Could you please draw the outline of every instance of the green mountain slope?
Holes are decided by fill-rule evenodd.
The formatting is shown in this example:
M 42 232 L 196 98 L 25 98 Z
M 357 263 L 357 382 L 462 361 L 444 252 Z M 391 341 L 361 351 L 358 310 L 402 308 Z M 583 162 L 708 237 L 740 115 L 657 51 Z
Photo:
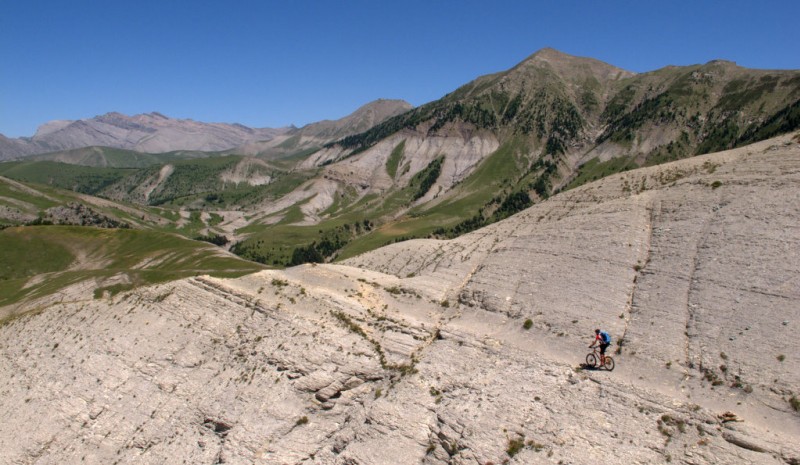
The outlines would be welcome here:
M 249 157 L 231 155 L 184 159 L 174 159 L 168 163 L 162 162 L 141 168 L 99 167 L 52 161 L 20 161 L 0 163 L 0 175 L 19 181 L 51 186 L 120 201 L 142 205 L 171 205 L 177 208 L 185 206 L 192 209 L 209 208 L 236 208 L 256 203 L 264 199 L 279 197 L 316 173 L 314 169 L 303 172 L 294 172 L 276 164 L 266 162 Z
M 726 61 L 713 61 L 704 65 L 666 68 L 637 75 L 591 59 L 569 56 L 551 49 L 544 49 L 508 71 L 479 78 L 438 100 L 391 119 L 363 133 L 345 138 L 328 146 L 345 149 L 344 158 L 365 150 L 401 130 L 415 131 L 426 136 L 445 135 L 455 130 L 463 131 L 490 130 L 502 140 L 515 135 L 529 136 L 537 150 L 533 155 L 584 154 L 600 147 L 617 155 L 636 155 L 642 161 L 672 153 L 674 158 L 725 149 L 755 141 L 797 128 L 800 96 L 800 71 L 748 70 Z
M 118 291 L 149 283 L 160 282 L 200 274 L 235 276 L 263 269 L 262 265 L 241 259 L 216 246 L 191 239 L 202 235 L 206 241 L 226 232 L 218 228 L 222 216 L 120 203 L 46 185 L 16 181 L 0 176 L 0 302 L 0 307 L 12 305 L 0 312 L 0 317 L 29 307 L 31 300 L 52 295 L 67 286 L 80 286 L 88 292 Z M 34 162 L 29 166 L 37 167 L 46 162 Z
M 38 184 L 24 181 L 29 178 L 49 180 L 54 179 L 74 188 L 76 180 L 86 179 L 86 185 L 92 185 L 98 181 L 92 176 L 96 174 L 102 179 L 104 172 L 93 174 L 93 170 L 82 167 L 78 170 L 72 171 L 68 165 L 57 164 L 52 171 L 48 170 L 50 166 L 41 162 L 36 162 L 31 164 L 0 164 L 0 225 L 9 226 L 25 224 L 39 219 L 52 220 L 51 215 L 61 208 L 66 208 L 70 205 L 81 205 L 95 214 L 135 228 L 144 228 L 148 229 L 168 227 L 177 217 L 175 213 L 158 209 L 109 201 L 51 185 L 59 183 Z M 4 177 L 5 173 L 15 175 L 20 181 Z M 75 178 L 70 178 L 69 174 L 76 174 Z
M 82 193 L 94 194 L 106 187 L 121 180 L 133 171 L 114 168 L 89 167 L 51 161 L 43 161 L 37 162 L 25 161 L 23 162 L 12 162 L 0 163 L 0 175 L 21 181 L 44 184 L 71 190 Z
M 178 160 L 216 156 L 220 153 L 214 152 L 188 151 L 177 151 L 162 153 L 148 153 L 109 147 L 94 146 L 69 150 L 26 156 L 17 161 L 48 161 L 99 168 L 142 168 L 154 165 L 159 165 Z
M 140 229 L 179 234 L 188 238 L 197 238 L 212 239 L 216 236 L 224 237 L 228 232 L 220 226 L 224 221 L 223 215 L 195 210 L 190 211 L 139 205 L 105 199 L 47 185 L 17 181 L 0 176 L 0 228 L 23 225 L 40 225 L 45 224 L 91 226 L 105 228 L 121 228 Z M 37 166 L 39 162 L 34 162 L 32 166 Z
M 778 131 L 763 130 L 765 126 L 783 127 L 780 131 L 786 132 L 797 128 L 796 109 L 793 123 L 792 110 L 800 98 L 800 72 L 794 71 L 748 70 L 725 61 L 714 61 L 707 64 L 685 67 L 672 67 L 641 75 L 623 83 L 601 115 L 601 122 L 606 126 L 596 142 L 614 141 L 624 146 L 638 147 L 645 159 L 662 154 L 671 142 L 675 152 L 685 156 L 722 150 L 776 135 Z M 642 140 L 657 130 L 666 134 L 657 144 L 642 144 Z M 653 147 L 649 152 L 642 147 Z
M 166 281 L 201 274 L 221 276 L 238 276 L 263 269 L 257 264 L 242 260 L 206 243 L 188 240 L 179 236 L 152 231 L 112 229 L 68 226 L 32 226 L 6 228 L 0 232 L 0 242 L 4 243 L 0 251 L 0 307 L 53 294 L 64 287 L 85 283 L 88 292 L 94 292 L 97 297 L 104 291 L 117 292 L 140 285 Z

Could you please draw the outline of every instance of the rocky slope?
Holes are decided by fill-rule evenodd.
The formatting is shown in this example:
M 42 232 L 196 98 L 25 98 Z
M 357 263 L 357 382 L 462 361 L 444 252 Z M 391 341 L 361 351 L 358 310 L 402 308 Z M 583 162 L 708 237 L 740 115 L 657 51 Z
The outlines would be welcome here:
M 54 121 L 42 125 L 32 137 L 15 139 L 0 137 L 0 160 L 38 153 L 52 152 L 94 146 L 103 146 L 154 153 L 182 150 L 221 151 L 252 141 L 270 139 L 286 131 L 286 129 L 254 129 L 238 124 L 206 123 L 185 119 L 174 119 L 155 112 L 151 113 L 128 116 L 118 113 L 109 113 L 89 119 L 74 121 Z
M 79 283 L 46 304 L 29 302 L 3 312 L 28 312 L 0 326 L 0 446 L 6 463 L 267 463 L 384 464 L 595 463 L 613 458 L 620 463 L 795 464 L 800 460 L 800 434 L 797 306 L 800 299 L 799 229 L 800 140 L 786 136 L 743 148 L 616 175 L 554 197 L 504 221 L 451 241 L 418 240 L 394 244 L 338 265 L 307 265 L 228 280 L 198 277 L 93 300 Z M 614 372 L 580 368 L 593 330 L 597 325 L 609 329 L 618 345 Z
M 310 153 L 333 141 L 366 131 L 390 118 L 406 112 L 413 108 L 410 104 L 402 100 L 394 100 L 380 99 L 362 106 L 351 114 L 337 120 L 325 120 L 309 124 L 300 128 L 293 128 L 270 140 L 250 142 L 229 151 L 233 153 L 255 156 L 271 159 Z

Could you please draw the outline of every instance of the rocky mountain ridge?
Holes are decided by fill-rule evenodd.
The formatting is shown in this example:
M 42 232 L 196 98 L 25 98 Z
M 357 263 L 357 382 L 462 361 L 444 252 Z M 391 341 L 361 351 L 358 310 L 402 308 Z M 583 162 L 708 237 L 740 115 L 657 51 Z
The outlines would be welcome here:
M 379 99 L 362 106 L 352 113 L 338 120 L 325 120 L 309 124 L 300 128 L 292 128 L 280 135 L 270 140 L 251 142 L 230 150 L 229 153 L 250 155 L 265 158 L 279 158 L 283 156 L 297 156 L 297 154 L 310 153 L 333 141 L 355 134 L 361 133 L 390 118 L 402 114 L 414 107 L 410 104 L 402 100 Z
M 796 127 L 796 108 L 800 95 L 800 75 L 798 71 L 750 70 L 722 60 L 714 60 L 704 65 L 670 66 L 650 72 L 636 74 L 590 58 L 570 56 L 552 49 L 543 49 L 507 71 L 480 77 L 438 100 L 422 106 L 405 115 L 392 119 L 364 134 L 347 138 L 337 144 L 345 153 L 364 150 L 400 130 L 412 130 L 431 136 L 482 129 L 491 131 L 501 140 L 513 134 L 528 136 L 533 143 L 531 159 L 543 155 L 579 155 L 584 158 L 614 150 L 615 156 L 638 155 L 645 159 L 659 155 L 655 150 L 671 143 L 676 158 L 728 148 L 737 142 L 751 142 L 756 132 L 772 119 L 790 120 L 789 127 Z M 680 137 L 684 137 L 679 156 L 677 147 Z
M 19 158 L 39 154 L 35 159 L 58 161 L 77 164 L 94 163 L 88 166 L 107 166 L 102 161 L 90 160 L 80 155 L 90 150 L 96 152 L 110 149 L 121 149 L 139 152 L 129 154 L 127 158 L 147 158 L 147 154 L 159 155 L 165 152 L 187 152 L 191 157 L 208 156 L 213 152 L 259 156 L 273 158 L 316 149 L 334 140 L 364 131 L 388 118 L 409 110 L 412 106 L 405 101 L 380 99 L 364 105 L 352 113 L 338 120 L 326 120 L 299 127 L 253 129 L 239 124 L 207 123 L 169 118 L 157 112 L 130 116 L 115 112 L 105 114 L 88 120 L 70 121 L 51 121 L 40 126 L 34 136 L 29 138 L 10 139 L 0 135 L 0 159 Z
M 270 139 L 286 131 L 286 128 L 276 129 L 269 128 L 255 129 L 238 124 L 216 123 L 205 123 L 187 119 L 173 119 L 156 112 L 127 116 L 120 113 L 113 112 L 88 119 L 73 121 L 55 121 L 43 124 L 31 138 L 9 139 L 4 137 L 0 142 L 0 155 L 7 159 L 26 155 L 95 146 L 104 146 L 153 153 L 167 152 L 177 150 L 222 151 L 251 141 Z

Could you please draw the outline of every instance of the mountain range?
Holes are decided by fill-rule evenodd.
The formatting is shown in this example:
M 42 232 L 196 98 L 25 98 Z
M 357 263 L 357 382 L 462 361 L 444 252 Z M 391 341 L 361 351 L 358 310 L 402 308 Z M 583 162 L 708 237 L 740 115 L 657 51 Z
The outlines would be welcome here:
M 796 124 L 799 77 L 797 71 L 761 70 L 745 69 L 725 60 L 714 60 L 703 65 L 671 66 L 639 75 L 593 59 L 571 56 L 550 48 L 538 51 L 510 70 L 478 78 L 438 100 L 412 110 L 404 101 L 378 100 L 337 121 L 323 121 L 300 128 L 256 129 L 236 124 L 208 123 L 168 118 L 156 112 L 129 117 L 115 112 L 85 120 L 48 122 L 40 127 L 32 138 L 1 139 L 0 154 L 3 158 L 93 146 L 103 146 L 152 153 L 180 150 L 209 151 L 231 150 L 242 155 L 257 155 L 271 149 L 284 154 L 314 145 L 299 143 L 297 136 L 327 142 L 337 141 L 342 151 L 361 150 L 402 129 L 440 136 L 459 131 L 488 130 L 501 140 L 511 135 L 529 135 L 547 154 L 580 152 L 584 157 L 635 154 L 642 160 L 655 157 L 666 158 L 721 149 L 772 135 Z
M 379 100 L 360 108 L 350 115 L 338 121 L 323 121 L 298 128 L 250 128 L 240 124 L 206 123 L 185 119 L 169 118 L 157 112 L 128 116 L 114 112 L 88 119 L 75 121 L 59 120 L 42 124 L 32 137 L 12 139 L 0 135 L 0 160 L 44 153 L 64 151 L 96 146 L 123 149 L 146 153 L 158 153 L 180 151 L 219 152 L 242 146 L 240 153 L 249 153 L 275 147 L 279 153 L 289 147 L 303 146 L 308 143 L 296 139 L 309 138 L 327 141 L 366 130 L 387 118 L 410 108 L 408 103 L 401 101 Z M 267 144 L 278 136 L 283 136 L 277 143 Z M 259 150 L 254 147 L 265 146 Z
M 51 141 L 118 132 L 127 134 L 116 139 L 144 144 L 169 139 L 173 152 L 155 154 L 96 146 L 23 157 L 11 165 L 0 166 L 0 172 L 21 181 L 45 182 L 113 200 L 178 209 L 244 213 L 237 221 L 218 223 L 208 230 L 230 237 L 233 251 L 249 259 L 277 266 L 348 257 L 386 244 L 415 237 L 454 237 L 504 218 L 554 194 L 614 173 L 740 146 L 800 128 L 800 71 L 747 69 L 719 59 L 701 65 L 669 66 L 647 73 L 633 73 L 590 58 L 571 56 L 552 49 L 542 49 L 508 70 L 474 79 L 438 100 L 413 108 L 404 101 L 378 99 L 343 119 L 278 130 L 256 130 L 234 125 L 225 127 L 240 137 L 230 136 L 212 152 L 191 150 L 185 125 L 203 125 L 150 114 L 130 118 L 112 114 L 86 121 L 47 124 L 29 141 Z M 79 181 L 59 172 L 46 177 L 36 172 L 56 173 L 57 169 L 34 165 L 50 160 L 87 166 Z M 209 143 L 210 136 L 201 136 L 191 144 Z M 112 172 L 92 171 L 98 168 L 121 168 Z
M 238 124 L 206 123 L 185 119 L 173 119 L 156 112 L 129 116 L 118 113 L 109 113 L 89 119 L 73 121 L 52 121 L 40 126 L 34 135 L 29 138 L 10 139 L 0 136 L 0 156 L 7 159 L 26 155 L 95 146 L 102 146 L 133 150 L 150 153 L 183 150 L 217 151 L 227 149 L 250 141 L 270 139 L 287 129 L 253 129 Z

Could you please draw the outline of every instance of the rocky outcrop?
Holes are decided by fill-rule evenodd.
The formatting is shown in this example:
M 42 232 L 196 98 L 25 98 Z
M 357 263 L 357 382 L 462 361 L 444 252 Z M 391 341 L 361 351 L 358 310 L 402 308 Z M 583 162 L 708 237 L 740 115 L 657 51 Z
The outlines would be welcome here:
M 44 215 L 36 221 L 39 223 L 46 224 L 67 225 L 88 226 L 103 228 L 131 228 L 130 224 L 104 215 L 81 203 L 75 203 L 73 202 L 63 206 L 52 207 L 46 210 Z

